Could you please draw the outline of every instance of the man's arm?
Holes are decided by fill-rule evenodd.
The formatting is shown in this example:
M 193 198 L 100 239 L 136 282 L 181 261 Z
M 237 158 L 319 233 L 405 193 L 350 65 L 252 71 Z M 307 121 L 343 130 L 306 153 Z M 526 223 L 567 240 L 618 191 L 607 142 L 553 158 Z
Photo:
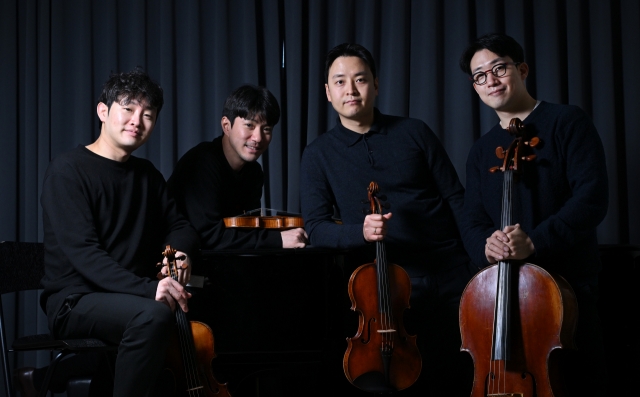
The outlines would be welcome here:
M 44 222 L 50 224 L 44 228 L 51 235 L 45 235 L 45 240 L 52 243 L 50 249 L 55 250 L 55 254 L 64 255 L 65 259 L 82 278 L 85 283 L 105 291 L 123 293 L 153 298 L 156 292 L 158 281 L 136 275 L 132 271 L 121 266 L 105 249 L 104 242 L 99 239 L 95 225 L 94 215 L 80 183 L 72 179 L 68 176 L 55 173 L 48 173 L 45 177 L 41 199 L 43 210 Z M 153 268 L 154 262 L 147 265 Z
M 572 247 L 586 235 L 592 233 L 604 218 L 608 208 L 608 186 L 605 155 L 601 140 L 592 122 L 582 110 L 574 108 L 573 112 L 565 115 L 569 122 L 558 121 L 560 125 L 557 137 L 561 151 L 560 155 L 564 157 L 566 164 L 565 174 L 571 190 L 571 196 L 564 203 L 558 212 L 550 216 L 527 233 L 535 247 L 537 257 L 543 258 L 557 255 L 566 251 L 567 247 Z
M 221 176 L 222 170 L 218 169 L 217 164 L 205 158 L 192 157 L 181 159 L 169 181 L 170 190 L 178 205 L 179 210 L 188 218 L 200 237 L 202 246 L 209 249 L 238 249 L 283 248 L 283 236 L 280 231 L 261 229 L 225 228 L 223 217 L 237 215 L 237 213 L 229 214 L 233 209 L 227 208 L 228 204 L 226 198 L 231 196 L 233 192 L 225 191 L 231 187 L 225 185 L 224 180 Z M 250 186 L 245 186 L 247 196 L 242 198 L 243 203 L 233 203 L 240 206 L 245 205 L 251 207 L 243 209 L 254 209 L 259 207 L 262 187 L 262 176 L 253 179 Z
M 302 213 L 305 223 L 305 227 L 312 245 L 316 247 L 337 248 L 343 248 L 347 249 L 360 247 L 366 244 L 363 234 L 363 224 L 336 224 L 333 220 L 335 198 L 328 180 L 324 174 L 325 170 L 323 162 L 316 153 L 317 148 L 309 145 L 304 151 L 301 162 L 300 181 L 300 193 Z

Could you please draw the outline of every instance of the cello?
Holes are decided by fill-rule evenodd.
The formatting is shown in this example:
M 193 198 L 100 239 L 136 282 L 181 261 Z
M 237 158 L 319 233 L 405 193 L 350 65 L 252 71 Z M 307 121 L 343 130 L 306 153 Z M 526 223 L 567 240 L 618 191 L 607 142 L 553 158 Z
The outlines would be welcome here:
M 376 258 L 374 263 L 365 264 L 357 268 L 350 277 L 348 290 L 352 305 L 351 310 L 359 312 L 359 327 L 356 335 L 352 338 L 347 338 L 348 346 L 343 359 L 343 369 L 348 380 L 355 386 L 363 390 L 376 393 L 389 393 L 405 389 L 416 381 L 421 371 L 422 361 L 416 342 L 416 335 L 407 335 L 403 325 L 403 312 L 409 305 L 411 286 L 409 276 L 403 268 L 394 264 L 387 264 L 385 245 L 383 241 L 376 241 Z M 382 214 L 380 200 L 376 195 L 379 190 L 377 183 L 371 182 L 368 188 L 368 199 L 372 214 Z
M 471 397 L 546 397 L 561 396 L 563 392 L 559 377 L 557 356 L 551 354 L 555 349 L 574 348 L 573 337 L 577 320 L 577 301 L 572 288 L 564 278 L 550 273 L 535 265 L 513 260 L 505 260 L 481 270 L 469 283 L 462 294 L 460 306 L 460 328 L 462 339 L 461 351 L 466 351 L 472 356 L 474 364 L 474 378 Z M 507 150 L 497 147 L 496 156 L 503 161 L 502 167 L 491 167 L 490 172 L 502 171 L 504 175 L 501 223 L 501 230 L 514 223 L 512 219 L 512 187 L 516 176 L 521 173 L 525 163 L 535 159 L 537 155 L 525 153 L 541 143 L 537 137 L 529 138 L 521 120 L 515 118 L 510 121 L 508 132 L 516 137 Z
M 275 210 L 260 208 L 261 209 L 252 210 L 238 216 L 222 218 L 226 228 L 260 228 L 278 230 L 287 230 L 295 228 L 300 228 L 304 227 L 304 223 L 302 217 L 298 215 L 282 215 L 278 214 L 269 216 L 263 215 L 264 210 L 268 210 L 275 211 Z M 252 213 L 260 211 L 260 215 L 252 215 Z
M 176 311 L 177 335 L 167 352 L 166 362 L 175 380 L 175 388 L 172 395 L 183 397 L 231 397 L 226 384 L 219 383 L 215 378 L 211 370 L 211 360 L 215 357 L 214 346 L 214 338 L 210 327 L 203 323 L 195 321 L 189 322 L 184 311 L 177 304 Z M 167 245 L 163 255 L 167 258 L 169 276 L 178 281 L 176 259 L 183 259 L 175 257 L 176 250 Z

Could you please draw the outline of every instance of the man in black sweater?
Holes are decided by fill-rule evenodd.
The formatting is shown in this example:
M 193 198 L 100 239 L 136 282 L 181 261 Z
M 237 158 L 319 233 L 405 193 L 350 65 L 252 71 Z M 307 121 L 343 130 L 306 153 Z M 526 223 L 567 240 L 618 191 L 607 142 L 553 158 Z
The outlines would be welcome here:
M 470 75 L 476 91 L 484 103 L 496 111 L 500 121 L 474 144 L 468 157 L 466 178 L 464 243 L 473 261 L 481 268 L 502 260 L 524 260 L 561 275 L 572 285 L 578 301 L 579 313 L 575 340 L 580 355 L 568 357 L 565 367 L 565 382 L 573 395 L 605 395 L 606 372 L 601 364 L 605 362 L 597 306 L 599 261 L 596 228 L 606 215 L 608 202 L 607 174 L 603 146 L 594 125 L 584 111 L 574 106 L 552 104 L 535 100 L 528 92 L 524 82 L 529 73 L 522 47 L 511 37 L 501 34 L 488 34 L 469 44 L 460 61 L 461 70 Z M 542 141 L 532 152 L 537 156 L 532 162 L 520 162 L 522 173 L 513 185 L 513 224 L 501 229 L 503 174 L 488 172 L 489 168 L 502 165 L 502 160 L 495 156 L 496 147 L 507 148 L 514 139 L 506 130 L 513 117 L 523 121 L 527 130 Z
M 47 314 L 52 335 L 59 338 L 97 338 L 119 346 L 115 367 L 113 396 L 151 396 L 153 386 L 163 365 L 165 353 L 175 321 L 172 311 L 178 305 L 186 312 L 189 294 L 183 286 L 190 278 L 190 255 L 198 250 L 198 237 L 194 230 L 178 212 L 174 202 L 169 197 L 163 176 L 149 161 L 130 155 L 149 139 L 163 104 L 163 90 L 142 70 L 136 69 L 129 73 L 113 74 L 105 84 L 97 106 L 101 129 L 98 139 L 90 145 L 81 146 L 54 159 L 45 174 L 41 199 L 43 209 L 45 262 L 44 291 L 41 296 L 41 305 Z M 184 259 L 178 261 L 179 266 L 187 265 L 179 274 L 179 282 L 168 277 L 158 281 L 156 265 L 166 244 L 172 245 Z
M 359 45 L 345 43 L 334 48 L 327 55 L 325 67 L 326 95 L 339 116 L 335 127 L 317 138 L 304 151 L 301 166 L 301 201 L 306 230 L 313 246 L 349 249 L 354 264 L 371 263 L 375 257 L 375 242 L 385 241 L 388 261 L 402 266 L 411 278 L 411 308 L 407 324 L 408 331 L 417 333 L 417 341 L 423 356 L 423 368 L 420 380 L 411 388 L 416 392 L 421 389 L 434 395 L 468 395 L 471 380 L 459 367 L 460 334 L 458 328 L 458 309 L 460 296 L 466 284 L 475 272 L 464 249 L 458 229 L 461 219 L 464 191 L 456 172 L 439 140 L 426 124 L 420 120 L 384 115 L 373 106 L 378 89 L 375 64 L 369 51 Z M 366 215 L 363 211 L 369 207 L 361 201 L 367 198 L 367 188 L 371 181 L 376 181 L 392 212 Z M 342 224 L 333 222 L 334 209 L 339 213 Z
M 285 231 L 247 228 L 226 228 L 222 218 L 236 216 L 260 207 L 264 177 L 261 165 L 256 161 L 267 149 L 272 137 L 272 132 L 280 117 L 280 108 L 274 96 L 264 87 L 245 85 L 235 90 L 225 101 L 221 123 L 223 135 L 209 142 L 203 142 L 190 150 L 180 159 L 167 183 L 179 207 L 198 232 L 204 248 L 215 249 L 304 248 L 307 240 L 304 229 L 298 228 Z

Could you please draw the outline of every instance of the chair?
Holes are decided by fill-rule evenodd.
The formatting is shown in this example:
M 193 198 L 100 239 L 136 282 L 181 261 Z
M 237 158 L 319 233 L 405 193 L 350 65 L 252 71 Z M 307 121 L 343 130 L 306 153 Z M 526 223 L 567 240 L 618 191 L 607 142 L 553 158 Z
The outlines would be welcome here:
M 15 339 L 9 349 L 6 341 L 5 322 L 2 306 L 2 296 L 6 293 L 39 289 L 41 280 L 44 274 L 44 248 L 42 243 L 31 243 L 9 242 L 0 242 L 0 341 L 2 349 L 2 360 L 5 382 L 6 395 L 11 397 L 13 391 L 8 357 L 10 352 L 19 352 L 43 350 L 57 351 L 55 358 L 51 361 L 42 386 L 39 392 L 39 396 L 46 396 L 49 384 L 56 366 L 62 358 L 68 355 L 83 352 L 116 350 L 117 346 L 108 345 L 97 339 L 56 340 L 50 334 L 44 334 L 23 336 Z

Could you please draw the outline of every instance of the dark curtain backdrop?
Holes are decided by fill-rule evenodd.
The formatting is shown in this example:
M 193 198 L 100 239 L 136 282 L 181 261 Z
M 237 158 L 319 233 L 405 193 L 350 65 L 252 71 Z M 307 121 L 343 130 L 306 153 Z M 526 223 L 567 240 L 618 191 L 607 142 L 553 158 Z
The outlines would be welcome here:
M 470 39 L 493 30 L 514 36 L 524 47 L 531 72 L 527 85 L 535 99 L 578 105 L 591 115 L 606 149 L 610 199 L 608 214 L 598 230 L 601 244 L 640 244 L 640 156 L 633 151 L 640 147 L 637 123 L 632 119 L 640 110 L 640 3 L 636 0 L 449 0 L 445 1 L 357 0 L 235 0 L 231 1 L 105 0 L 0 0 L 0 217 L 0 240 L 42 241 L 42 224 L 39 200 L 42 178 L 51 158 L 74 147 L 91 143 L 99 135 L 96 101 L 102 85 L 111 71 L 129 70 L 140 64 L 165 88 L 165 103 L 151 140 L 134 154 L 151 160 L 168 178 L 178 158 L 198 143 L 222 134 L 219 125 L 224 98 L 237 86 L 246 82 L 267 86 L 279 100 L 284 113 L 270 147 L 261 160 L 267 176 L 264 206 L 299 211 L 299 162 L 303 148 L 335 123 L 336 115 L 327 102 L 324 89 L 324 56 L 330 48 L 343 42 L 357 42 L 370 49 L 377 63 L 380 85 L 377 105 L 382 112 L 422 119 L 438 134 L 464 183 L 466 156 L 475 139 L 497 122 L 496 114 L 481 103 L 468 80 L 458 67 L 458 58 Z M 35 322 L 30 318 L 39 310 L 35 294 L 26 294 L 4 308 L 16 320 L 12 332 L 47 331 L 43 315 Z M 43 364 L 42 358 L 26 356 L 15 364 Z

